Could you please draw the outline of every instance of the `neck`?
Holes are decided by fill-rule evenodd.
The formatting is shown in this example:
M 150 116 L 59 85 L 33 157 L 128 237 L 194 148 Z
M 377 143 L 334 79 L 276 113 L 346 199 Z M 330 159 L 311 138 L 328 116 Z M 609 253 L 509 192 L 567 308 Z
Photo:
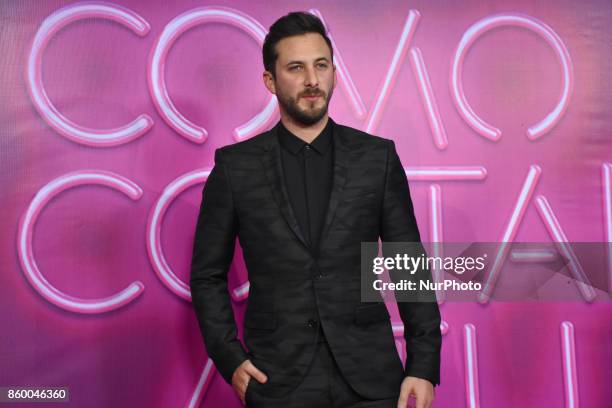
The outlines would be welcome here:
M 328 123 L 329 117 L 327 113 L 319 121 L 314 124 L 310 125 L 305 125 L 294 121 L 287 115 L 281 115 L 281 121 L 285 128 L 298 137 L 307 143 L 311 143 L 323 130 Z

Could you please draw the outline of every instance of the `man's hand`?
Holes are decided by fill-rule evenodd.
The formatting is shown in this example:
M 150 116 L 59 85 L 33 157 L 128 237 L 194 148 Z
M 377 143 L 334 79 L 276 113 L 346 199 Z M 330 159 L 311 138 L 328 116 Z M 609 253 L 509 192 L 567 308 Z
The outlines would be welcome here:
M 249 381 L 253 378 L 261 383 L 267 382 L 267 376 L 253 365 L 251 361 L 247 359 L 235 370 L 232 376 L 232 386 L 233 388 L 240 398 L 243 404 L 245 404 L 245 395 Z
M 416 400 L 415 408 L 431 408 L 434 400 L 434 388 L 432 383 L 427 380 L 415 377 L 408 376 L 402 381 L 400 395 L 397 406 L 399 408 L 406 408 L 410 394 L 414 396 Z

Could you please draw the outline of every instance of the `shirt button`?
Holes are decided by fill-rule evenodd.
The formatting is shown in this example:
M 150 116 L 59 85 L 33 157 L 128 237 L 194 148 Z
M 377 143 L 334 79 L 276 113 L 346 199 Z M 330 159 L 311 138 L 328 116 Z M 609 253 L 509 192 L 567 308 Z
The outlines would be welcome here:
M 310 150 L 311 146 L 308 144 L 304 147 L 308 150 Z
M 314 319 L 309 319 L 307 322 L 307 326 L 311 328 L 313 328 L 317 326 L 317 321 Z

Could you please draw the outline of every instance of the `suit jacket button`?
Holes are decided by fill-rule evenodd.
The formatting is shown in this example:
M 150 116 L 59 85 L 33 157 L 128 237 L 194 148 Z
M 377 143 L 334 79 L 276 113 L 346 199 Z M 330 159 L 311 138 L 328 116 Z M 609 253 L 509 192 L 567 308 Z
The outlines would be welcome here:
M 313 319 L 309 319 L 307 322 L 307 326 L 311 328 L 313 328 L 317 326 L 317 321 Z

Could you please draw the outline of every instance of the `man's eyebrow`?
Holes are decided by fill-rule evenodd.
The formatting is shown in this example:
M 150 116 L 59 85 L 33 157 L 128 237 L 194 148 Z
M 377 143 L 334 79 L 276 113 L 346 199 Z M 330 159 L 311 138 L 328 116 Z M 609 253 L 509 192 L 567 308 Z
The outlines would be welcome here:
M 288 66 L 294 64 L 304 64 L 304 61 L 298 60 L 292 60 L 294 61 L 290 61 L 285 65 Z M 329 60 L 325 57 L 321 57 L 317 59 L 316 58 L 315 62 L 326 61 L 324 62 L 329 62 Z

